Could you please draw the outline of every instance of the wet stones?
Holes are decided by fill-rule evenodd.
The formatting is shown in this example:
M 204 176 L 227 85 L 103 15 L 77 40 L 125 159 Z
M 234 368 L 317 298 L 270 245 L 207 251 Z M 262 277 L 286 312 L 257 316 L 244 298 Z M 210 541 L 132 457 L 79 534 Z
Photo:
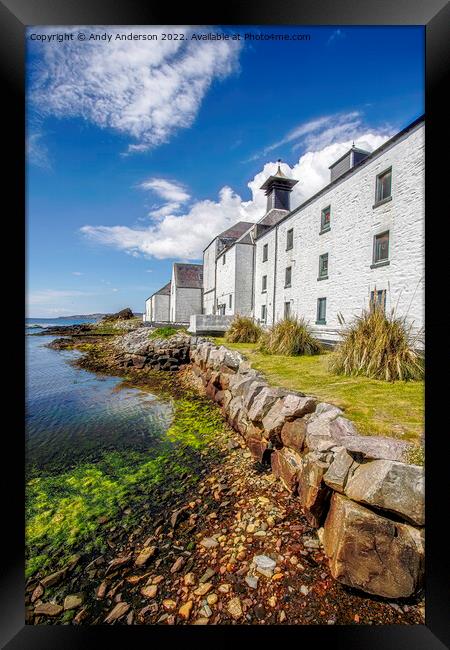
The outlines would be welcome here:
M 341 495 L 334 493 L 331 500 L 331 505 L 325 522 L 323 538 L 324 548 L 329 560 L 331 572 L 334 578 L 347 585 L 374 594 L 390 598 L 408 597 L 414 593 L 420 585 L 423 572 L 424 548 L 424 532 L 406 524 L 401 524 L 377 514 Z

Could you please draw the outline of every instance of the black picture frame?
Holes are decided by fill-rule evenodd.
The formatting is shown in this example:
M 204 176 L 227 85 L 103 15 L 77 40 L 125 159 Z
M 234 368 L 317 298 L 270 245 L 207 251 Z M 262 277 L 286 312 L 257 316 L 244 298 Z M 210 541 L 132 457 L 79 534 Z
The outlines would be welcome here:
M 146 643 L 180 641 L 185 644 L 195 641 L 205 643 L 229 642 L 235 638 L 252 643 L 262 634 L 261 640 L 282 642 L 288 632 L 296 643 L 331 644 L 333 648 L 433 650 L 450 646 L 448 560 L 446 531 L 448 455 L 443 452 L 448 432 L 445 381 L 439 370 L 446 370 L 443 346 L 444 324 L 433 308 L 434 296 L 443 292 L 439 282 L 447 277 L 444 266 L 445 255 L 441 224 L 433 216 L 447 205 L 448 166 L 444 140 L 448 127 L 448 108 L 444 100 L 445 80 L 448 73 L 450 9 L 445 0 L 360 0 L 356 3 L 337 0 L 303 3 L 286 0 L 277 2 L 260 0 L 251 7 L 241 1 L 231 0 L 221 6 L 201 8 L 186 3 L 181 7 L 131 0 L 113 3 L 106 0 L 3 0 L 0 4 L 0 36 L 3 106 L 6 110 L 3 133 L 4 174 L 3 205 L 6 197 L 9 209 L 4 208 L 4 224 L 13 229 L 10 235 L 4 234 L 4 250 L 14 254 L 4 276 L 10 292 L 7 326 L 11 339 L 5 347 L 8 374 L 17 371 L 16 381 L 7 388 L 8 402 L 6 410 L 11 417 L 9 426 L 4 426 L 2 475 L 4 482 L 2 505 L 3 541 L 8 545 L 2 556 L 0 622 L 0 641 L 8 650 L 99 647 L 112 643 Z M 120 626 L 25 626 L 24 619 L 24 466 L 23 414 L 24 358 L 22 337 L 25 253 L 24 249 L 26 193 L 24 173 L 24 96 L 25 28 L 29 25 L 61 25 L 66 24 L 102 25 L 171 24 L 232 25 L 259 24 L 338 25 L 424 25 L 426 29 L 426 212 L 428 219 L 426 230 L 426 348 L 426 423 L 428 434 L 426 449 L 426 497 L 427 519 L 426 550 L 426 624 L 422 626 L 306 626 L 287 627 L 223 626 L 219 628 Z M 8 398 L 12 391 L 16 400 Z

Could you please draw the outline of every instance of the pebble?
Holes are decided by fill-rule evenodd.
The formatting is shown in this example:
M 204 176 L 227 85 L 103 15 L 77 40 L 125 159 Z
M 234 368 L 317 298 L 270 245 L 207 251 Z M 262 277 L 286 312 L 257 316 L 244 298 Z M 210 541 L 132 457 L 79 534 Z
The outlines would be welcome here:
M 104 620 L 104 623 L 111 623 L 120 618 L 127 613 L 130 607 L 129 603 L 124 602 L 120 602 L 112 609 Z
M 69 610 L 78 608 L 84 601 L 84 597 L 83 594 L 72 594 L 74 595 L 69 595 L 65 597 L 64 602 L 64 610 Z
M 186 620 L 190 617 L 191 611 L 193 606 L 193 602 L 194 601 L 190 600 L 184 604 L 180 607 L 178 612 L 180 616 Z
M 176 608 L 176 603 L 174 600 L 170 599 L 166 599 L 162 601 L 163 608 L 169 611 L 171 611 Z
M 242 608 L 240 600 L 238 597 L 233 597 L 229 602 L 227 606 L 228 611 L 232 617 L 232 618 L 236 620 L 242 617 L 243 611 L 242 613 Z
M 150 558 L 152 558 L 156 551 L 156 546 L 152 546 L 150 547 L 145 547 L 140 553 L 137 557 L 135 561 L 135 566 L 139 567 L 143 566 L 147 563 Z
M 215 547 L 219 545 L 219 543 L 216 539 L 207 537 L 207 538 L 202 539 L 200 543 L 204 548 L 209 549 L 215 548 Z
M 193 625 L 206 625 L 209 623 L 209 619 L 205 617 L 202 617 L 193 622 Z
M 43 615 L 52 617 L 61 614 L 63 610 L 63 606 L 53 603 L 48 602 L 46 603 L 42 603 L 37 605 L 34 610 L 34 615 Z
M 185 558 L 184 558 L 180 556 L 174 563 L 170 569 L 170 571 L 172 574 L 178 572 L 181 568 L 185 562 Z
M 194 595 L 198 596 L 202 596 L 207 594 L 210 590 L 212 587 L 212 583 L 205 583 L 201 585 L 194 591 Z
M 276 566 L 276 562 L 271 558 L 265 555 L 256 555 L 258 556 L 254 556 L 253 561 L 259 568 L 273 570 Z
M 300 590 L 301 593 L 305 596 L 307 596 L 309 592 L 309 588 L 304 585 L 301 585 Z
M 218 587 L 218 591 L 222 593 L 229 593 L 231 587 L 229 584 L 225 583 L 223 584 L 222 584 Z
M 256 589 L 258 584 L 258 577 L 254 576 L 247 576 L 245 579 L 245 581 L 249 587 L 253 588 L 251 589 Z
M 196 579 L 194 573 L 190 572 L 185 575 L 183 580 L 185 585 L 187 586 L 191 586 L 195 585 L 196 581 Z
M 215 570 L 209 567 L 208 567 L 204 573 L 201 577 L 199 581 L 201 584 L 207 582 L 210 578 L 214 576 L 216 572 Z
M 212 593 L 207 595 L 207 601 L 208 605 L 213 605 L 217 603 L 218 599 L 218 597 L 216 593 Z
M 140 592 L 144 597 L 149 598 L 153 598 L 156 596 L 158 589 L 157 585 L 149 585 L 144 587 L 143 587 Z

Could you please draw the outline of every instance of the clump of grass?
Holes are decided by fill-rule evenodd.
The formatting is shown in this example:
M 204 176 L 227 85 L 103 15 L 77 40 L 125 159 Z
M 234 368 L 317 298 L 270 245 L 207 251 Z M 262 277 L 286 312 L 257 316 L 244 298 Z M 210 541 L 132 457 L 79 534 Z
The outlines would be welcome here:
M 187 334 L 186 328 L 176 328 L 169 326 L 157 328 L 150 333 L 149 336 L 150 339 L 163 338 L 169 338 L 177 334 Z
M 233 343 L 253 343 L 258 341 L 262 333 L 261 327 L 250 318 L 244 316 L 236 315 L 229 327 L 225 335 L 225 341 Z
M 329 369 L 336 374 L 347 375 L 362 375 L 370 378 L 388 381 L 407 380 L 419 380 L 424 378 L 424 363 L 416 348 L 420 336 L 420 332 L 414 337 L 412 333 L 412 326 L 407 326 L 405 318 L 397 317 L 394 310 L 390 314 L 386 314 L 382 306 L 376 303 L 371 303 L 368 309 L 363 310 L 362 315 L 356 317 L 352 323 L 343 331 L 343 338 L 330 361 Z M 345 321 L 340 317 L 341 323 Z
M 259 348 L 261 352 L 268 354 L 289 356 L 312 355 L 320 354 L 322 350 L 322 346 L 319 342 L 312 334 L 308 323 L 302 318 L 295 317 L 291 316 L 277 322 L 266 332 L 262 335 Z

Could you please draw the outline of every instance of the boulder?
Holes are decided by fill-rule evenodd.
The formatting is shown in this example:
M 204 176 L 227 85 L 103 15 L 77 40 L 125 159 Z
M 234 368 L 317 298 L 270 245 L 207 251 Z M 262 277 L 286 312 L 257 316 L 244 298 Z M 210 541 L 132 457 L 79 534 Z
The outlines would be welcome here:
M 377 436 L 363 436 L 357 435 L 345 440 L 344 444 L 348 452 L 355 456 L 358 455 L 360 459 L 382 459 L 402 462 L 406 460 L 408 452 L 413 444 L 392 438 Z
M 281 430 L 280 436 L 282 444 L 295 450 L 301 452 L 304 448 L 306 432 L 306 422 L 303 418 L 299 418 L 292 421 L 285 422 Z
M 325 451 L 330 449 L 334 446 L 344 446 L 343 439 L 358 435 L 355 426 L 348 420 L 339 415 L 332 418 L 328 417 L 327 412 L 320 415 L 314 414 L 308 417 L 306 436 L 306 446 L 311 450 Z
M 356 467 L 358 466 L 351 455 L 347 453 L 345 447 L 341 447 L 335 450 L 334 457 L 328 469 L 323 476 L 324 483 L 332 489 L 340 493 L 344 492 L 346 482 L 352 467 Z
M 267 387 L 267 385 L 265 382 L 258 380 L 254 380 L 247 388 L 243 400 L 243 405 L 246 410 L 249 411 L 256 397 L 263 389 Z
M 128 320 L 134 318 L 134 314 L 130 308 L 126 308 L 116 313 L 105 315 L 101 320 L 101 322 L 110 322 L 118 320 Z
M 266 440 L 262 439 L 247 437 L 246 442 L 247 446 L 253 457 L 261 463 L 263 462 L 265 456 L 266 456 L 272 452 Z
M 315 412 L 316 415 L 322 415 L 328 419 L 333 419 L 343 414 L 343 411 L 339 408 L 331 404 L 323 402 L 317 404 Z
M 274 451 L 271 456 L 271 465 L 273 474 L 281 479 L 283 483 L 290 492 L 295 493 L 297 489 L 298 479 L 298 474 L 302 467 L 302 458 L 298 453 L 285 447 L 283 449 Z
M 271 407 L 266 416 L 262 420 L 263 426 L 267 433 L 267 437 L 272 438 L 274 435 L 278 437 L 285 422 L 301 417 L 314 411 L 316 406 L 316 399 L 299 394 L 291 393 L 280 399 Z
M 264 439 L 263 438 L 263 432 L 261 428 L 256 426 L 251 422 L 250 422 L 247 427 L 245 438 L 254 438 L 260 440 Z
M 299 500 L 304 510 L 306 518 L 311 525 L 316 528 L 320 527 L 330 496 L 330 490 L 325 484 L 322 479 L 329 465 L 320 459 L 319 455 L 315 453 L 308 453 L 302 459 L 302 465 L 298 475 L 298 490 Z
M 228 418 L 233 427 L 234 422 L 237 417 L 239 412 L 242 407 L 242 398 L 240 397 L 233 397 L 228 407 Z
M 325 553 L 328 557 L 332 576 L 343 584 L 362 590 L 368 593 L 389 598 L 409 597 L 421 586 L 424 568 L 424 532 L 406 524 L 399 524 L 377 514 L 339 494 L 333 493 L 330 509 L 324 527 L 323 541 Z
M 225 412 L 226 412 L 230 403 L 233 398 L 233 397 L 230 391 L 228 390 L 224 390 L 223 403 L 222 407 L 224 411 Z
M 229 383 L 229 389 L 234 397 L 242 397 L 247 391 L 250 387 L 254 380 L 252 376 L 241 376 L 239 373 L 230 378 Z
M 425 505 L 424 494 L 425 480 L 423 467 L 387 460 L 374 460 L 358 466 L 349 478 L 345 487 L 345 495 L 356 501 L 394 513 L 414 524 L 421 526 L 425 525 Z
M 261 422 L 272 406 L 278 399 L 287 395 L 287 391 L 279 388 L 273 388 L 266 385 L 255 397 L 248 413 L 249 420 L 256 422 Z

